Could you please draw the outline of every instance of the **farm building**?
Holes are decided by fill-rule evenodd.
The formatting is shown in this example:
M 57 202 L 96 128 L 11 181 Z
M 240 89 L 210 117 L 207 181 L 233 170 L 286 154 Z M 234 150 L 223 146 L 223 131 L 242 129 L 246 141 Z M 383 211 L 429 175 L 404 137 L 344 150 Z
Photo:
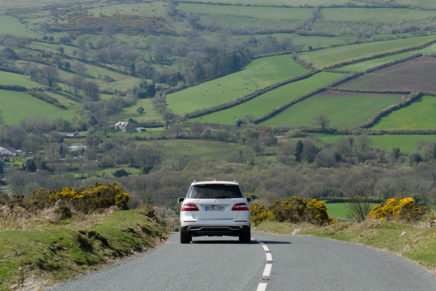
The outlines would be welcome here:
M 17 156 L 17 151 L 13 149 L 10 149 L 0 146 L 0 156 Z

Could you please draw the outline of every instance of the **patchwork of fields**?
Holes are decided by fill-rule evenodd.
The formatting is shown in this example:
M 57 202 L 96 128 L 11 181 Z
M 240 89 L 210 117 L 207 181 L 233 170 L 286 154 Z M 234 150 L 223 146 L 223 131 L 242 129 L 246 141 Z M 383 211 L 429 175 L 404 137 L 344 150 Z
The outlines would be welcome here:
M 221 111 L 216 112 L 205 116 L 193 119 L 197 121 L 230 124 L 235 124 L 240 119 L 247 117 L 259 118 L 275 109 L 293 101 L 304 95 L 316 90 L 322 88 L 343 77 L 343 75 L 338 73 L 322 72 L 308 78 L 279 87 L 261 95 L 251 100 L 234 107 Z
M 168 104 L 169 109 L 178 114 L 183 114 L 225 103 L 242 97 L 250 93 L 273 84 L 280 81 L 293 78 L 308 71 L 296 63 L 295 63 L 289 55 L 283 55 L 279 56 L 269 57 L 255 60 L 242 70 L 236 73 L 220 78 L 168 95 L 166 100 Z
M 180 1 L 174 4 L 163 1 L 143 3 L 109 3 L 98 1 L 81 1 L 87 8 L 87 14 L 65 13 L 61 18 L 40 8 L 54 3 L 58 0 L 21 1 L 17 4 L 0 0 L 0 36 L 11 35 L 32 39 L 14 47 L 15 52 L 26 57 L 13 61 L 13 66 L 24 73 L 18 74 L 0 71 L 0 86 L 18 85 L 28 89 L 39 88 L 69 109 L 63 110 L 23 92 L 1 90 L 1 111 L 6 124 L 18 123 L 26 114 L 45 115 L 70 119 L 80 110 L 81 100 L 73 96 L 72 81 L 78 74 L 83 82 L 95 82 L 99 87 L 101 100 L 110 102 L 112 98 L 136 93 L 140 84 L 153 84 L 165 95 L 165 90 L 183 87 L 183 78 L 176 80 L 173 85 L 160 84 L 153 79 L 153 74 L 183 71 L 188 62 L 180 62 L 172 55 L 178 50 L 190 50 L 189 41 L 197 38 L 210 41 L 209 45 L 222 43 L 236 50 L 243 40 L 248 50 L 262 43 L 272 47 L 257 55 L 248 65 L 237 72 L 178 91 L 166 95 L 166 108 L 181 119 L 198 116 L 184 121 L 234 125 L 241 121 L 249 121 L 272 127 L 317 127 L 317 117 L 324 115 L 328 120 L 328 127 L 339 129 L 351 129 L 362 126 L 380 112 L 403 102 L 407 96 L 380 93 L 403 91 L 415 91 L 425 94 L 420 99 L 386 114 L 370 130 L 436 130 L 436 87 L 433 76 L 436 72 L 436 34 L 429 33 L 436 18 L 432 9 L 436 7 L 433 0 L 394 0 L 395 9 L 383 1 L 337 0 L 230 0 L 214 1 L 208 0 Z M 111 121 L 134 119 L 140 123 L 163 122 L 167 118 L 155 106 L 152 99 L 137 99 L 134 105 L 122 108 L 110 117 Z M 30 68 L 43 68 L 47 66 L 57 67 L 59 93 L 47 87 L 47 83 L 24 71 Z M 98 34 L 68 30 L 83 19 L 92 23 L 106 17 L 117 27 L 97 26 Z M 133 46 L 146 56 L 141 63 L 123 63 L 115 61 L 127 45 Z M 34 7 L 37 12 L 25 10 L 22 17 L 14 17 L 15 13 L 3 12 L 12 7 Z M 169 54 L 160 64 L 155 53 L 149 50 L 155 43 Z M 273 88 L 262 94 L 255 93 L 272 85 L 299 77 L 303 78 Z M 339 81 L 353 73 L 362 73 L 362 75 L 335 85 Z M 120 41 L 120 48 L 106 49 L 112 41 Z M 54 29 L 40 32 L 40 25 L 54 25 Z M 150 70 L 147 77 L 137 75 L 136 70 Z M 181 41 L 178 48 L 171 48 L 169 40 Z M 373 135 L 372 140 L 375 145 L 384 138 Z M 4 40 L 0 46 L 1 52 L 10 45 Z M 239 99 L 254 94 L 255 97 L 236 103 Z M 149 22 L 156 26 L 141 31 Z M 125 21 L 140 24 L 140 30 Z M 296 61 L 291 56 L 290 51 L 301 61 Z M 169 15 L 174 16 L 171 22 L 166 21 Z M 380 66 L 384 67 L 371 72 L 367 71 Z M 203 116 L 189 114 L 203 112 Z M 64 1 L 67 6 L 74 1 Z M 130 58 L 127 53 L 120 58 Z M 399 9 L 397 4 L 407 5 Z M 412 56 L 417 58 L 403 60 Z M 301 77 L 309 73 L 314 75 Z
M 355 44 L 347 46 L 342 46 L 310 52 L 303 53 L 299 55 L 302 59 L 318 68 L 322 68 L 348 61 L 359 59 L 385 53 L 394 52 L 413 47 L 419 46 L 436 39 L 435 35 L 393 40 Z

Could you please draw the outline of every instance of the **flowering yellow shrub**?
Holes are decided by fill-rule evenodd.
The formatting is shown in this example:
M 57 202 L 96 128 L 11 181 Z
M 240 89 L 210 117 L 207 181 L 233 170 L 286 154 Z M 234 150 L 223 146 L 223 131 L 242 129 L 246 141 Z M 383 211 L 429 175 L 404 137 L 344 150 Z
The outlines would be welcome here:
M 259 202 L 255 202 L 249 207 L 250 209 L 251 221 L 254 225 L 258 225 L 262 222 L 273 219 L 272 218 L 272 212 L 265 208 L 265 206 L 258 203 Z
M 304 198 L 297 196 L 293 196 L 283 201 L 275 201 L 270 208 L 274 220 L 283 222 L 283 221 L 295 223 L 302 222 L 307 222 L 319 225 L 331 223 L 331 219 L 329 218 L 327 213 L 327 209 L 324 203 L 315 199 L 308 201 Z
M 413 198 L 391 198 L 377 206 L 373 207 L 369 214 L 369 218 L 384 220 L 409 221 L 407 222 L 415 221 L 419 220 L 425 214 L 429 213 L 429 208 L 422 206 L 418 206 L 415 202 Z
M 123 209 L 128 209 L 128 202 L 130 198 L 128 193 L 123 192 L 121 186 L 116 183 L 109 183 L 104 185 L 100 183 L 96 183 L 95 185 L 90 185 L 87 190 L 76 189 L 72 187 L 66 187 L 61 190 L 55 191 L 48 191 L 44 188 L 33 192 L 32 197 L 26 201 L 26 207 L 29 210 L 42 209 L 54 206 L 58 201 L 62 201 L 79 212 L 80 211 L 87 213 L 100 209 L 104 209 L 109 207 L 115 205 Z

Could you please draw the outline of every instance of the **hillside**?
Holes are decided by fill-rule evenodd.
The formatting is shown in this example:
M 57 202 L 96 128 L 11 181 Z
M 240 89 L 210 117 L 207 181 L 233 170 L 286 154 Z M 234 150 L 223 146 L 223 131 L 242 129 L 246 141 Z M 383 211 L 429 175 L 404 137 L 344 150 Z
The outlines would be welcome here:
M 0 158 L 1 192 L 29 194 L 42 187 L 53 189 L 69 185 L 81 186 L 100 180 L 122 182 L 133 194 L 132 207 L 141 202 L 177 208 L 175 201 L 192 179 L 234 178 L 247 185 L 245 191 L 269 202 L 296 193 L 311 197 L 346 197 L 352 195 L 368 195 L 376 198 L 413 193 L 425 204 L 436 204 L 435 189 L 433 181 L 436 133 L 434 118 L 435 89 L 431 78 L 435 69 L 436 31 L 434 24 L 434 4 L 430 1 L 285 0 L 161 1 L 66 1 L 46 0 L 11 2 L 0 0 L 0 146 L 12 154 Z

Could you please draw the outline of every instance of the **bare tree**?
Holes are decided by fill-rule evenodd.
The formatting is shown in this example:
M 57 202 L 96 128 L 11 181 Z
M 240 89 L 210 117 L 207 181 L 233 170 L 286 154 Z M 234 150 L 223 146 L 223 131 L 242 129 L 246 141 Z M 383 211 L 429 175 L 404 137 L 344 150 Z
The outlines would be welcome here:
M 315 124 L 320 126 L 323 131 L 329 126 L 330 122 L 330 120 L 324 115 L 322 114 L 315 118 Z
M 40 75 L 43 80 L 46 81 L 47 85 L 51 88 L 55 87 L 56 84 L 59 78 L 57 69 L 47 66 L 40 70 Z

